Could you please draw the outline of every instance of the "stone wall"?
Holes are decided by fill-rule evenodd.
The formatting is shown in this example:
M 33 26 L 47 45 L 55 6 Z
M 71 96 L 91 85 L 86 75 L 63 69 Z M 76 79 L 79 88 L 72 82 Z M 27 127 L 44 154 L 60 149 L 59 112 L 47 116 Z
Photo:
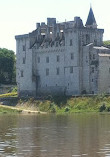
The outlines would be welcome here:
M 99 54 L 99 72 L 98 87 L 98 92 L 101 93 L 110 93 L 110 54 Z
M 65 22 L 61 23 L 56 23 L 56 18 L 48 18 L 47 24 L 43 23 L 37 25 L 37 29 L 31 33 L 24 35 L 16 36 L 17 48 L 17 82 L 19 95 L 31 95 L 35 96 L 43 94 L 44 95 L 49 94 L 53 94 L 79 95 L 85 90 L 90 95 L 93 90 L 96 94 L 97 88 L 95 81 L 91 83 L 91 79 L 95 79 L 97 74 L 96 70 L 92 77 L 91 70 L 91 66 L 90 55 L 97 54 L 97 50 L 93 48 L 94 45 L 98 46 L 102 46 L 103 29 L 98 29 L 88 28 L 84 27 L 82 21 L 79 17 L 75 17 L 74 21 Z M 89 44 L 92 43 L 92 49 Z
M 36 89 L 35 83 L 32 80 L 32 50 L 30 49 L 30 45 L 28 35 L 25 35 L 20 38 L 18 37 L 20 36 L 16 37 L 17 41 L 17 51 L 16 56 L 17 54 L 16 70 L 16 77 L 18 89 L 18 94 L 22 93 L 26 93 L 27 96 L 27 92 L 22 92 L 24 91 L 28 91 L 28 93 L 33 93 L 29 91 L 35 91 Z

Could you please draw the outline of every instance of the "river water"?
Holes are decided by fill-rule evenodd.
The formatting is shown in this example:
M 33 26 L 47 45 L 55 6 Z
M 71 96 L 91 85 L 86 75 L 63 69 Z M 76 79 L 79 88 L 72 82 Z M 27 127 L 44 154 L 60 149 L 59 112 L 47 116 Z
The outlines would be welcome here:
M 21 157 L 76 157 L 110 157 L 110 114 L 91 114 L 84 114 L 62 115 L 21 115 L 0 115 L 0 157 L 14 157 L 12 156 Z

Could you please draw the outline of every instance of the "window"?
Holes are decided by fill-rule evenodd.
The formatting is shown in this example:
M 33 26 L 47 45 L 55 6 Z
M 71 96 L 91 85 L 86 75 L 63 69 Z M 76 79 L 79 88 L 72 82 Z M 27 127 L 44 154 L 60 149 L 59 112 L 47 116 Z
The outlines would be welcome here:
M 59 33 L 57 31 L 57 38 L 59 38 Z
M 92 73 L 94 73 L 94 67 L 91 68 Z
M 109 69 L 109 74 L 110 72 L 110 67 Z
M 46 57 L 46 63 L 49 63 L 49 57 Z
M 25 76 L 24 75 L 23 69 L 21 72 L 21 77 Z
M 90 42 L 90 35 L 88 34 L 86 34 L 86 44 L 89 44 Z
M 58 47 L 58 42 L 56 42 L 56 47 Z
M 27 46 L 23 45 L 23 51 L 26 51 L 26 47 Z
M 70 39 L 70 46 L 72 46 L 73 42 L 72 44 L 72 39 Z
M 46 72 L 46 76 L 50 75 L 49 74 L 49 69 L 47 67 Z
M 40 63 L 40 57 L 37 58 L 38 63 Z
M 95 59 L 95 54 L 93 54 L 93 59 Z
M 25 58 L 23 56 L 23 64 L 25 64 Z
M 75 59 L 74 58 L 74 54 L 72 52 L 71 54 L 71 60 Z
M 54 41 L 51 42 L 51 47 L 54 46 Z
M 45 34 L 42 35 L 43 39 L 45 38 Z
M 73 67 L 71 65 L 70 69 L 70 73 L 73 73 Z
M 56 74 L 59 75 L 59 68 L 56 68 Z
M 57 62 L 61 61 L 60 60 L 60 58 L 58 54 L 57 56 Z
M 94 43 L 94 45 L 97 46 L 97 40 L 95 38 Z
M 94 82 L 94 79 L 92 79 L 92 82 Z

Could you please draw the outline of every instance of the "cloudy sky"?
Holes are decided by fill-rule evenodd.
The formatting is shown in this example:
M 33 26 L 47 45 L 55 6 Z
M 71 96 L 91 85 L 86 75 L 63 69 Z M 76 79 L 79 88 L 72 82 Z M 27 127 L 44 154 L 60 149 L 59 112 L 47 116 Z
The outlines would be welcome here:
M 110 38 L 110 0 L 0 0 L 0 47 L 10 49 L 16 51 L 16 48 L 15 35 L 25 34 L 30 32 L 34 30 L 36 27 L 36 23 L 39 22 L 46 22 L 47 17 L 56 17 L 58 22 L 68 21 L 70 20 L 74 20 L 74 16 L 80 16 L 83 21 L 84 25 L 86 22 L 87 18 L 90 7 L 90 2 L 92 5 L 93 10 L 98 26 L 98 28 L 104 28 L 105 31 L 104 36 L 104 40 L 109 40 Z

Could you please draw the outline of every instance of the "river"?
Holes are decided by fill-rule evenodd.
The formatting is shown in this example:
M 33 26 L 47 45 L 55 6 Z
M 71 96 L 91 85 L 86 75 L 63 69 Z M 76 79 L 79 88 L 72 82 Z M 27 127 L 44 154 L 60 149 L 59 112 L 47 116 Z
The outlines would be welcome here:
M 110 114 L 95 114 L 87 113 L 85 114 L 62 115 L 48 115 L 50 114 L 44 115 L 30 115 L 32 114 L 25 115 L 19 114 L 21 115 L 0 115 L 0 157 L 14 157 L 12 156 L 21 157 L 76 157 L 110 157 Z

